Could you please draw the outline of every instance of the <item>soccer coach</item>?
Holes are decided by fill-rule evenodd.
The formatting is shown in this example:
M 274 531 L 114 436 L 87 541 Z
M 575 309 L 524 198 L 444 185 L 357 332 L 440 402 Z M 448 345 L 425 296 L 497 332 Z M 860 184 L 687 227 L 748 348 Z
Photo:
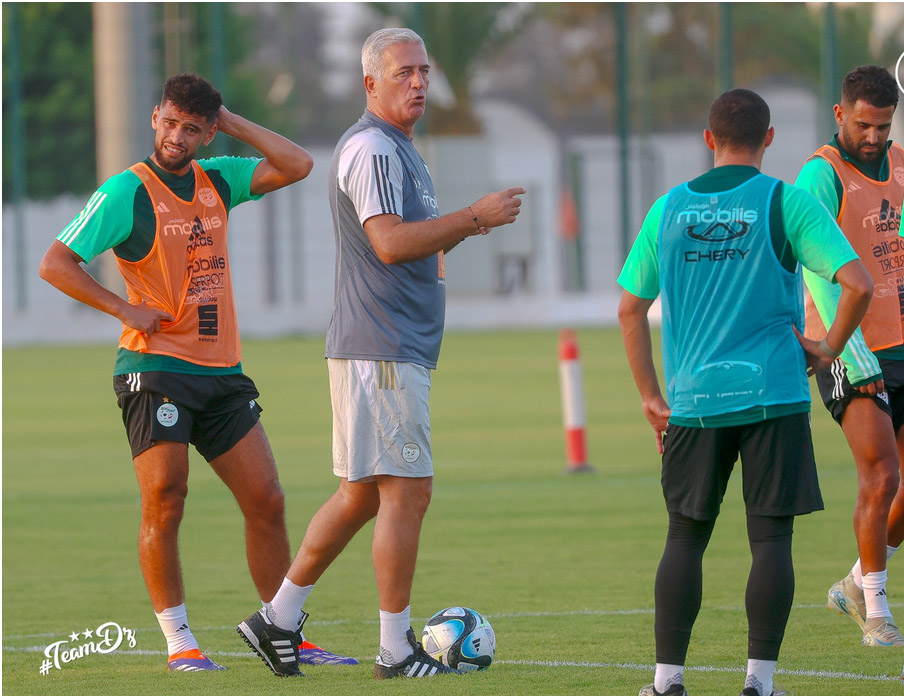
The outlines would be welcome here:
M 410 627 L 410 598 L 422 522 L 431 498 L 433 470 L 428 399 L 432 369 L 436 368 L 444 326 L 445 290 L 444 254 L 464 239 L 516 221 L 524 189 L 517 187 L 486 195 L 466 208 L 441 216 L 429 170 L 412 143 L 413 128 L 425 111 L 430 68 L 423 39 L 410 29 L 390 28 L 377 31 L 364 42 L 362 60 L 367 108 L 360 120 L 343 135 L 335 150 L 329 174 L 329 194 L 337 248 L 334 308 L 326 343 L 333 415 L 333 472 L 340 478 L 338 489 L 314 515 L 295 560 L 272 604 L 272 621 L 257 611 L 238 627 L 248 641 L 278 675 L 296 676 L 298 664 L 268 647 L 281 640 L 295 643 L 283 632 L 297 630 L 305 615 L 301 609 L 315 582 L 366 522 L 375 517 L 372 554 L 380 605 L 380 648 L 375 667 L 375 678 L 420 677 L 455 671 L 436 662 L 423 651 Z

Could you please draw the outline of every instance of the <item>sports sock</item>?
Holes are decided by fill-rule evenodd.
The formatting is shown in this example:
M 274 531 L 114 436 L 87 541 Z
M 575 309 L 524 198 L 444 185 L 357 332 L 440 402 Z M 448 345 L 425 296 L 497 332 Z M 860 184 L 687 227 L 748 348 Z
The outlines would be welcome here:
M 397 664 L 413 653 L 413 649 L 407 639 L 407 632 L 410 627 L 410 604 L 402 612 L 394 613 L 380 610 L 380 660 L 387 665 Z
M 674 665 L 657 663 L 655 668 L 654 685 L 655 691 L 661 694 L 667 692 L 669 688 L 675 684 L 683 684 L 683 679 L 684 665 Z
M 301 618 L 303 605 L 315 585 L 297 586 L 287 576 L 283 581 L 281 586 L 272 600 L 269 607 L 268 615 L 273 624 L 284 630 L 294 631 L 298 629 Z
M 167 642 L 168 655 L 173 656 L 188 650 L 199 649 L 198 644 L 189 627 L 185 603 L 178 606 L 166 609 L 159 613 L 155 613 L 159 624 Z
M 866 618 L 887 617 L 891 616 L 886 593 L 887 575 L 887 570 L 865 573 L 862 578 L 864 596 L 867 612 Z
M 862 589 L 862 568 L 859 556 L 850 573 L 857 587 Z M 889 561 L 898 550 L 898 547 L 890 546 L 886 546 L 886 561 Z
M 768 660 L 748 659 L 747 674 L 744 688 L 754 687 L 761 696 L 771 696 L 773 689 L 773 679 L 776 666 L 776 661 Z
M 859 556 L 855 563 L 850 572 L 850 576 L 851 575 L 857 587 L 862 589 L 862 570 L 861 561 Z

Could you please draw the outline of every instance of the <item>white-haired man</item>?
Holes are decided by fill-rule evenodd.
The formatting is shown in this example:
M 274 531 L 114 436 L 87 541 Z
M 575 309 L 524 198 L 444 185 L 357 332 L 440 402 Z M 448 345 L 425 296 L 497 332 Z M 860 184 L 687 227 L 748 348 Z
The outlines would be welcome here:
M 297 635 L 306 617 L 303 606 L 316 581 L 364 524 L 375 518 L 372 553 L 380 604 L 380 648 L 374 678 L 421 677 L 456 671 L 427 656 L 410 626 L 410 599 L 421 526 L 431 498 L 433 473 L 428 400 L 431 370 L 436 367 L 443 332 L 445 299 L 444 254 L 466 237 L 485 234 L 516 219 L 525 190 L 517 187 L 486 195 L 466 208 L 440 216 L 429 170 L 412 143 L 413 128 L 425 111 L 430 66 L 423 40 L 410 29 L 393 28 L 376 31 L 363 43 L 362 58 L 367 108 L 360 120 L 343 135 L 335 150 L 329 174 L 331 207 L 337 246 L 335 302 L 326 344 L 333 414 L 333 471 L 340 479 L 338 489 L 313 517 L 295 560 L 270 607 L 254 613 L 239 625 L 238 631 L 277 676 L 300 676 L 296 655 Z

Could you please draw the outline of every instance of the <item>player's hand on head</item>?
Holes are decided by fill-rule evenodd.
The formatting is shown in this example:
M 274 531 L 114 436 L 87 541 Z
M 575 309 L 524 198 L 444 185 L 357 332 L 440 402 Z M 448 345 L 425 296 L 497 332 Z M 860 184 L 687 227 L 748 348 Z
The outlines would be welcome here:
M 230 128 L 231 121 L 233 114 L 223 105 L 221 105 L 217 114 L 215 122 L 218 131 L 231 136 L 233 131 Z
M 474 214 L 478 219 L 479 232 L 485 235 L 491 228 L 513 223 L 519 214 L 522 202 L 519 196 L 525 194 L 526 190 L 521 187 L 514 187 L 488 194 L 470 206 Z

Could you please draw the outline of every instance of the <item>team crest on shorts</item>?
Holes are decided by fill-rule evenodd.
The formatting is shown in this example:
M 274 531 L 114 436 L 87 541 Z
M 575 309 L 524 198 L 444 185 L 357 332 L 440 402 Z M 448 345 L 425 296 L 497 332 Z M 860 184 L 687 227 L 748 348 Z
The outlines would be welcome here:
M 421 451 L 419 446 L 415 443 L 408 442 L 404 444 L 401 449 L 402 457 L 407 463 L 414 463 L 419 459 Z
M 178 409 L 173 403 L 163 403 L 158 409 L 156 413 L 156 417 L 159 423 L 165 427 L 172 427 L 177 423 L 179 416 Z

